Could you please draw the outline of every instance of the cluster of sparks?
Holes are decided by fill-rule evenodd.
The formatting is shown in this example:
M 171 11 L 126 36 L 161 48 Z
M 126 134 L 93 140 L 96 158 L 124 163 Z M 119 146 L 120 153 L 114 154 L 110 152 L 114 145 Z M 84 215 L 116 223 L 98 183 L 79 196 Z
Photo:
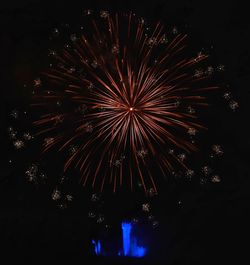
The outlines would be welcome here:
M 205 128 L 198 120 L 196 108 L 209 106 L 205 93 L 218 87 L 208 82 L 214 69 L 209 66 L 206 71 L 199 70 L 200 65 L 207 59 L 208 55 L 201 53 L 197 55 L 187 57 L 187 35 L 178 32 L 175 27 L 170 33 L 165 33 L 164 27 L 159 23 L 149 32 L 143 20 L 138 18 L 131 13 L 124 15 L 111 15 L 107 12 L 102 12 L 99 19 L 92 18 L 89 10 L 91 30 L 79 35 L 74 34 L 70 36 L 72 43 L 59 52 L 51 50 L 49 54 L 55 62 L 47 72 L 43 73 L 43 79 L 38 78 L 34 82 L 35 92 L 33 96 L 33 105 L 49 111 L 33 123 L 40 129 L 36 135 L 46 135 L 43 145 L 44 152 L 50 149 L 68 150 L 69 157 L 65 162 L 64 168 L 65 172 L 71 167 L 79 168 L 82 176 L 81 180 L 84 185 L 88 183 L 102 191 L 106 183 L 112 184 L 114 192 L 120 186 L 127 182 L 132 190 L 139 180 L 145 191 L 157 192 L 157 182 L 152 173 L 156 166 L 166 176 L 173 171 L 177 164 L 185 169 L 187 175 L 193 175 L 193 171 L 186 166 L 185 162 L 186 154 L 198 150 L 192 139 L 198 131 Z M 181 151 L 177 156 L 173 151 L 174 147 Z

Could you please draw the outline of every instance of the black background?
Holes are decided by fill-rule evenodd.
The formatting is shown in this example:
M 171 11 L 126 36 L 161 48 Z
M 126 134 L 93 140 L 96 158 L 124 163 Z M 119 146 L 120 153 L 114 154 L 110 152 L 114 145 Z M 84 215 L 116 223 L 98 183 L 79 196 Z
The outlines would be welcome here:
M 107 260 L 87 258 L 85 251 L 95 228 L 86 217 L 87 201 L 82 198 L 69 210 L 63 212 L 56 209 L 41 192 L 34 188 L 27 187 L 20 171 L 20 162 L 16 161 L 11 145 L 7 137 L 6 130 L 10 123 L 9 113 L 12 109 L 26 104 L 28 90 L 22 85 L 30 82 L 39 68 L 39 61 L 45 53 L 49 34 L 52 28 L 61 23 L 70 23 L 77 20 L 85 8 L 106 9 L 113 11 L 133 10 L 139 15 L 153 21 L 157 20 L 185 27 L 201 44 L 207 46 L 212 45 L 215 58 L 226 66 L 225 80 L 230 86 L 235 98 L 240 104 L 240 109 L 235 113 L 220 108 L 209 140 L 215 138 L 222 141 L 227 152 L 223 163 L 223 182 L 216 187 L 195 188 L 177 185 L 169 188 L 168 195 L 162 197 L 156 207 L 161 225 L 158 232 L 154 253 L 150 260 L 142 261 L 154 264 L 221 264 L 232 261 L 239 265 L 248 255 L 249 238 L 247 235 L 248 227 L 250 175 L 249 170 L 249 115 L 248 117 L 250 70 L 250 32 L 249 11 L 245 1 L 200 1 L 194 0 L 182 1 L 42 1 L 1 1 L 0 13 L 1 29 L 1 129 L 1 149 L 2 155 L 0 199 L 1 210 L 0 215 L 0 252 L 8 254 L 9 262 L 12 257 L 34 263 L 42 259 L 48 262 L 52 258 L 57 260 L 56 264 L 67 259 L 78 263 L 77 260 L 84 264 L 106 264 Z M 118 205 L 111 205 L 108 210 L 110 215 L 116 210 Z M 114 261 L 114 264 L 134 262 L 135 261 Z M 128 200 L 128 205 L 124 211 L 130 211 L 131 201 Z M 14 165 L 8 165 L 8 159 L 14 159 Z M 124 212 L 120 210 L 113 215 L 122 216 Z M 182 206 L 178 205 L 178 200 L 182 200 Z

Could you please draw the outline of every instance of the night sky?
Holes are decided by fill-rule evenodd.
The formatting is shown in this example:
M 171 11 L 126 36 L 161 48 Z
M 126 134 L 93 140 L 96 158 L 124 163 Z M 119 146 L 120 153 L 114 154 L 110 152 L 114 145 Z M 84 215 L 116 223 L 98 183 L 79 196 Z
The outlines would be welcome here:
M 250 33 L 249 10 L 245 1 L 199 1 L 195 0 L 171 1 L 162 0 L 148 1 L 70 1 L 10 0 L 2 2 L 0 7 L 1 43 L 1 135 L 0 230 L 0 252 L 7 254 L 10 261 L 14 258 L 35 264 L 37 260 L 56 260 L 56 264 L 66 260 L 83 264 L 157 264 L 225 264 L 233 260 L 237 265 L 247 258 L 249 242 L 247 235 L 249 223 L 247 219 L 249 212 L 250 165 L 249 154 L 250 146 L 249 113 L 250 92 L 249 88 L 250 76 Z M 187 184 L 181 181 L 170 183 L 154 203 L 154 210 L 160 224 L 151 237 L 152 253 L 148 259 L 142 261 L 126 260 L 99 259 L 89 256 L 89 243 L 92 237 L 102 232 L 98 226 L 91 223 L 87 215 L 90 207 L 88 193 L 72 185 L 78 195 L 70 208 L 63 210 L 56 208 L 50 198 L 49 187 L 33 187 L 24 180 L 24 172 L 27 156 L 35 150 L 23 151 L 17 155 L 7 134 L 7 127 L 14 125 L 25 131 L 25 123 L 11 119 L 9 113 L 14 109 L 26 109 L 30 95 L 24 84 L 29 84 L 39 71 L 50 44 L 48 37 L 52 29 L 63 23 L 78 23 L 82 13 L 87 8 L 99 10 L 122 11 L 133 11 L 151 21 L 161 20 L 165 24 L 175 25 L 186 30 L 192 37 L 192 44 L 196 47 L 210 47 L 215 61 L 224 64 L 226 70 L 223 76 L 223 82 L 228 85 L 240 107 L 236 112 L 232 112 L 225 103 L 215 109 L 216 114 L 206 117 L 208 123 L 212 125 L 201 144 L 205 147 L 208 143 L 222 143 L 225 153 L 223 159 L 218 165 L 223 181 L 217 185 Z M 114 195 L 108 196 L 104 203 L 110 226 L 114 236 L 119 220 L 134 215 L 144 200 L 142 194 L 130 195 L 126 190 Z M 52 174 L 57 174 L 57 164 L 47 170 Z M 145 234 L 149 229 L 145 228 Z

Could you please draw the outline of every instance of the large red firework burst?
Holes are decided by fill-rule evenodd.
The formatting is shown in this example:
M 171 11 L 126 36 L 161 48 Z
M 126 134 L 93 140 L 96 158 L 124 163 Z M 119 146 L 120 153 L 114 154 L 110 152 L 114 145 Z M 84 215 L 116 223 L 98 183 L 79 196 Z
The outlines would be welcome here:
M 112 183 L 114 192 L 122 183 L 128 183 L 133 190 L 135 182 L 140 181 L 145 190 L 152 189 L 157 191 L 156 178 L 152 174 L 157 166 L 165 176 L 170 173 L 177 164 L 187 170 L 182 156 L 175 155 L 171 150 L 176 147 L 183 152 L 188 153 L 197 150 L 187 134 L 192 135 L 204 126 L 199 123 L 194 109 L 196 105 L 207 106 L 207 100 L 203 92 L 217 87 L 206 85 L 209 74 L 203 74 L 198 70 L 200 63 L 206 59 L 208 55 L 200 54 L 187 57 L 186 51 L 187 35 L 179 34 L 176 29 L 166 33 L 161 23 L 157 23 L 152 31 L 148 31 L 143 20 L 138 18 L 131 13 L 126 15 L 110 15 L 107 11 L 102 11 L 99 18 L 90 18 L 90 28 L 85 32 L 78 35 L 72 34 L 71 38 L 72 44 L 65 46 L 61 52 L 50 52 L 56 63 L 43 76 L 43 86 L 36 91 L 33 105 L 41 106 L 48 111 L 34 123 L 40 128 L 39 134 L 45 134 L 44 151 L 53 148 L 60 150 L 71 149 L 70 154 L 64 165 L 64 171 L 68 170 L 71 166 L 80 168 L 83 184 L 91 183 L 93 187 L 103 190 L 105 183 Z M 40 87 L 40 80 L 36 80 L 35 86 Z M 56 105 L 61 106 L 60 111 L 54 109 Z

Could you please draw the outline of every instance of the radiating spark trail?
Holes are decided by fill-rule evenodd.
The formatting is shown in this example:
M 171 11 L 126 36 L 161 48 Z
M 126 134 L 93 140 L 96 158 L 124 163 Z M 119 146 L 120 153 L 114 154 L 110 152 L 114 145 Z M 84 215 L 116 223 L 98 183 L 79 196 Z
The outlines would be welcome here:
M 178 157 L 168 152 L 169 148 L 175 147 L 188 153 L 198 149 L 186 136 L 186 132 L 191 128 L 198 130 L 205 128 L 197 121 L 197 115 L 185 112 L 182 106 L 208 106 L 205 92 L 218 88 L 207 84 L 207 76 L 194 75 L 195 70 L 203 61 L 207 59 L 207 55 L 186 57 L 187 35 L 178 34 L 166 43 L 166 34 L 162 25 L 158 22 L 152 32 L 148 33 L 142 21 L 131 14 L 127 15 L 120 15 L 116 14 L 103 19 L 92 19 L 92 25 L 91 34 L 85 33 L 72 43 L 72 49 L 66 49 L 54 56 L 57 64 L 44 74 L 48 84 L 46 90 L 36 91 L 33 106 L 44 107 L 49 113 L 33 123 L 42 129 L 37 134 L 49 134 L 54 140 L 44 143 L 44 151 L 59 146 L 58 150 L 63 151 L 74 143 L 79 146 L 76 152 L 70 155 L 64 166 L 65 172 L 72 166 L 79 167 L 82 173 L 81 180 L 85 186 L 88 182 L 102 191 L 107 181 L 113 184 L 113 191 L 126 180 L 133 190 L 135 180 L 139 180 L 142 184 L 145 191 L 151 186 L 156 191 L 155 177 L 150 173 L 149 164 L 158 166 L 165 176 L 178 163 L 181 167 L 188 168 Z M 50 111 L 54 103 L 59 101 L 68 103 L 61 110 L 60 114 L 56 111 Z M 141 153 L 140 150 L 148 150 Z

